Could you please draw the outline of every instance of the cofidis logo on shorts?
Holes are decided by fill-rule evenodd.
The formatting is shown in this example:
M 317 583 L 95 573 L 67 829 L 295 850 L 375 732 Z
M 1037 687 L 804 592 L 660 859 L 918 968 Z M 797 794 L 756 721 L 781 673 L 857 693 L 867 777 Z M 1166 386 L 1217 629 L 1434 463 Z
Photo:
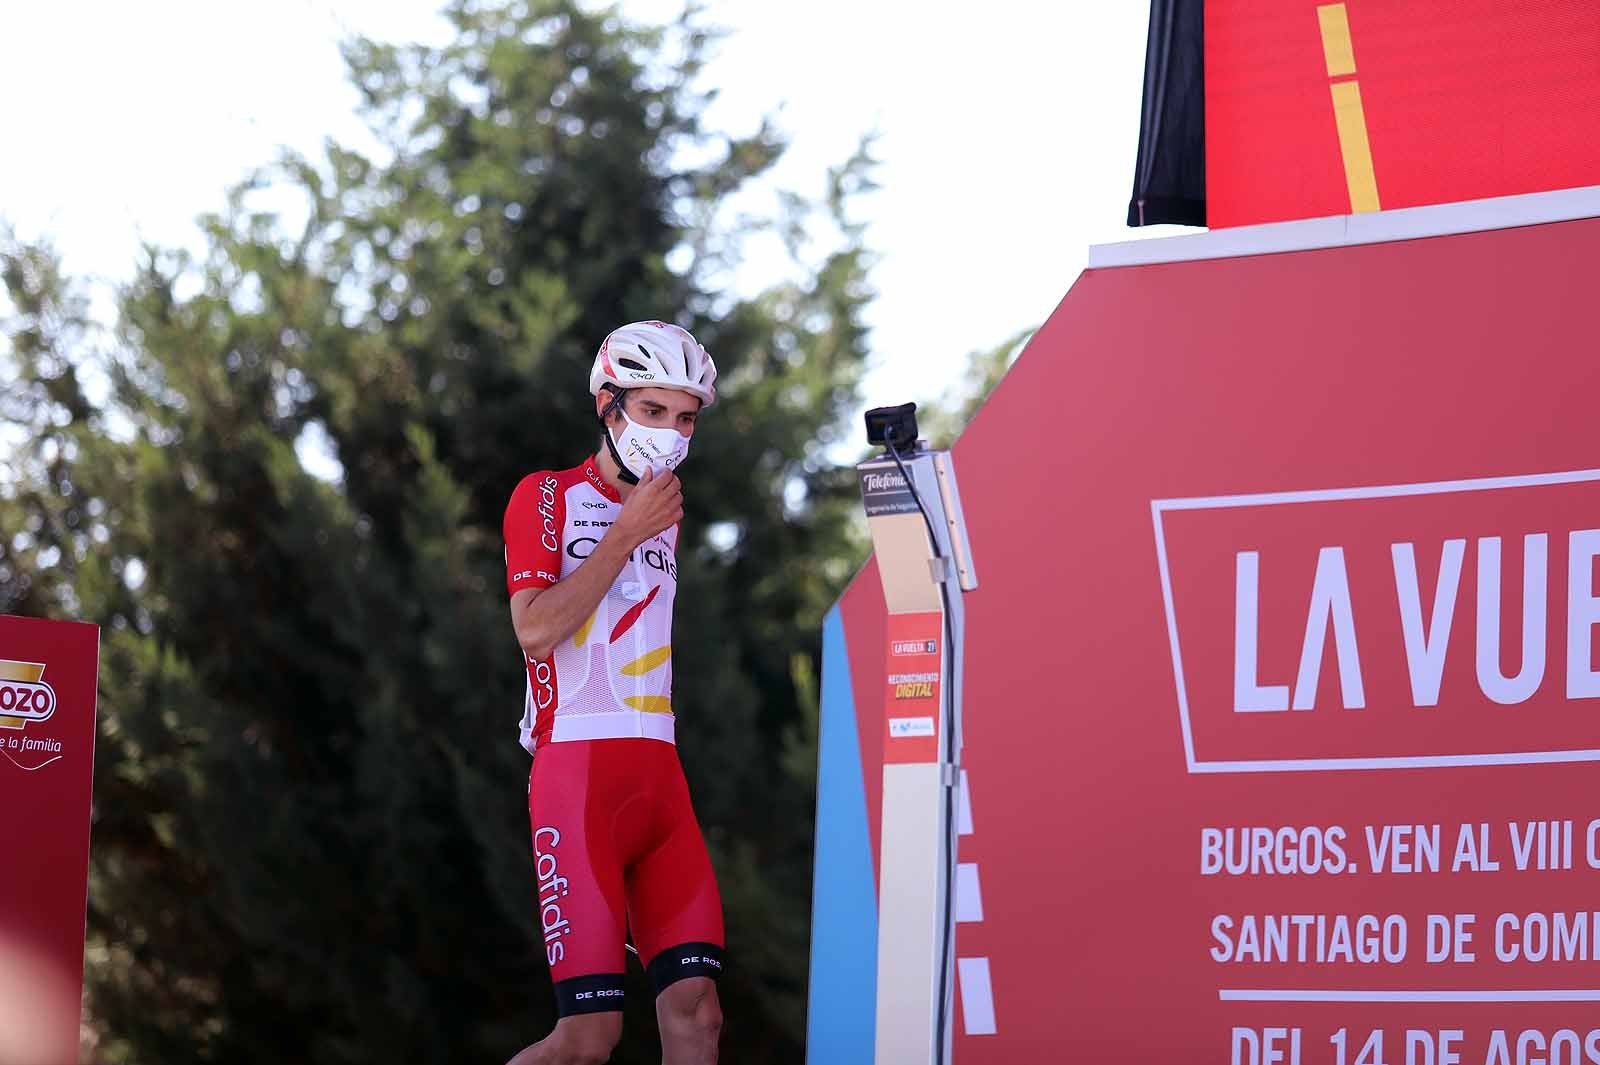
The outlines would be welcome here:
M 1595 591 L 1600 548 L 1600 469 L 1451 481 L 1154 501 L 1152 509 L 1183 738 L 1190 772 L 1367 769 L 1600 761 L 1600 595 Z

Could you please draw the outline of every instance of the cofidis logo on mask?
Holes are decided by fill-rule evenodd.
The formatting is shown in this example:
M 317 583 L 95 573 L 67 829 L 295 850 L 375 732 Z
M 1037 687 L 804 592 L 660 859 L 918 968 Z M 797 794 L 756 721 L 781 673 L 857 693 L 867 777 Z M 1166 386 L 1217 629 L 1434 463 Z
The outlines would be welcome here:
M 1190 772 L 1246 772 L 1600 761 L 1600 602 L 1595 580 L 1600 551 L 1600 470 L 1454 481 L 1155 501 L 1152 508 L 1181 728 Z

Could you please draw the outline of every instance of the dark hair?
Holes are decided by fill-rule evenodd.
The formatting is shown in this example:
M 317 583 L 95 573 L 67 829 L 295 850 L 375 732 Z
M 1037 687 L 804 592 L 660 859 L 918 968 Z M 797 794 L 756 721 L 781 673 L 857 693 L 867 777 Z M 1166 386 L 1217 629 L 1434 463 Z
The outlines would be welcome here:
M 632 390 L 621 388 L 609 382 L 602 384 L 602 391 L 611 393 L 613 398 L 601 412 L 598 417 L 603 427 L 611 414 L 620 408 L 625 409 L 624 405 L 627 397 Z

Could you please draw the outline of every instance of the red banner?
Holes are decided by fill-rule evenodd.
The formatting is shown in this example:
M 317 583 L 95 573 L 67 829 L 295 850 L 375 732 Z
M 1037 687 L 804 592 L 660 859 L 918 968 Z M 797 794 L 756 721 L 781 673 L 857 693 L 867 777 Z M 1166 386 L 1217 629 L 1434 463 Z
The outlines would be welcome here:
M 0 1062 L 69 1062 L 77 1059 L 81 994 L 97 685 L 98 631 L 97 626 L 0 615 L 0 810 L 6 811 L 5 828 L 0 835 L 0 989 Z
M 1591 0 L 1406 0 L 1345 0 L 1342 4 L 1272 0 L 1207 0 L 1205 7 L 1206 146 L 1208 221 L 1218 227 L 1422 205 L 1600 184 L 1600 7 Z
M 940 717 L 940 689 L 942 613 L 934 611 L 888 615 L 888 647 L 885 703 L 884 762 L 889 764 L 906 763 L 930 763 L 938 760 L 938 725 Z

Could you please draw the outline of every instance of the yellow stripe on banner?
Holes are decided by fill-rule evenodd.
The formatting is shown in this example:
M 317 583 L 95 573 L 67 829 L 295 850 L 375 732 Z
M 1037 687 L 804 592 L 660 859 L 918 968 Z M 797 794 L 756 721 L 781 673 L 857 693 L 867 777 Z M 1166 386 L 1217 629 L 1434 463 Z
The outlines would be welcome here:
M 41 680 L 44 669 L 44 664 L 12 660 L 0 660 L 0 680 L 9 680 L 36 683 Z
M 574 635 L 574 640 L 575 646 L 582 647 L 586 641 L 588 635 L 598 615 L 598 609 L 596 612 L 591 614 Z
M 1356 68 L 1346 6 L 1343 2 L 1319 6 L 1317 11 L 1328 74 L 1329 78 L 1356 74 Z
M 44 669 L 44 664 L 12 660 L 0 660 L 0 680 L 9 680 L 36 683 L 41 680 Z M 22 729 L 29 719 L 0 716 L 0 728 L 11 729 Z
M 1353 214 L 1381 210 L 1359 86 L 1356 82 L 1342 82 L 1331 85 L 1332 101 L 1349 194 Z
M 632 696 L 624 698 L 624 702 L 631 707 L 644 713 L 671 713 L 671 707 L 670 698 L 665 696 Z
M 671 647 L 667 645 L 651 651 L 620 667 L 620 671 L 623 675 L 634 676 L 640 676 L 658 667 L 669 659 L 671 654 Z

